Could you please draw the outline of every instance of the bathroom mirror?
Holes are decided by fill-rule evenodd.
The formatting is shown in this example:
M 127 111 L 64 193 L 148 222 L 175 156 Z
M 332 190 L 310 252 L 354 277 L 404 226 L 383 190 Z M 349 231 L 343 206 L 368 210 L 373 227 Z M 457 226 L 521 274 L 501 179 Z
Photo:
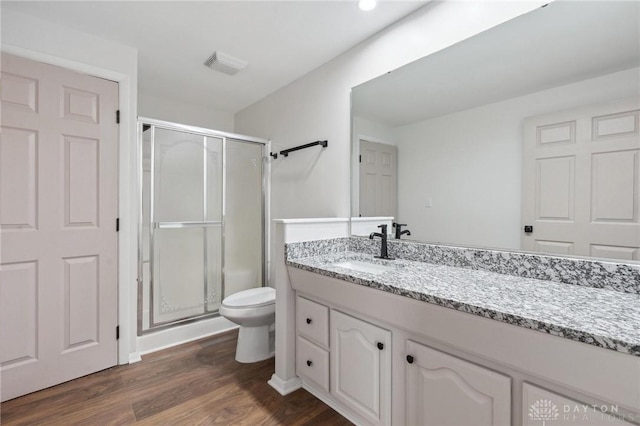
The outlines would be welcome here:
M 410 239 L 436 243 L 640 261 L 640 162 L 639 113 L 640 105 L 640 2 L 561 2 L 554 2 L 352 89 L 352 217 L 392 216 L 411 231 Z M 525 226 L 531 226 L 534 232 L 525 232 Z

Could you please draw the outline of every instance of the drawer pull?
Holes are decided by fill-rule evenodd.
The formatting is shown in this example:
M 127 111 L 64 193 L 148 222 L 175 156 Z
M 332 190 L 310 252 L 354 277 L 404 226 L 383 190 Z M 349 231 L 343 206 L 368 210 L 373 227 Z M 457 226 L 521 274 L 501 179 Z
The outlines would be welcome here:
M 407 354 L 406 359 L 409 364 L 413 364 L 414 360 L 414 357 L 412 355 L 408 355 Z
M 384 348 L 384 344 L 381 342 L 377 342 L 377 347 L 379 350 L 383 350 Z
M 307 366 L 311 367 L 313 364 L 314 363 L 310 360 L 307 360 L 306 362 Z
M 311 324 L 312 323 L 312 319 L 310 318 L 306 318 L 306 322 L 307 324 Z

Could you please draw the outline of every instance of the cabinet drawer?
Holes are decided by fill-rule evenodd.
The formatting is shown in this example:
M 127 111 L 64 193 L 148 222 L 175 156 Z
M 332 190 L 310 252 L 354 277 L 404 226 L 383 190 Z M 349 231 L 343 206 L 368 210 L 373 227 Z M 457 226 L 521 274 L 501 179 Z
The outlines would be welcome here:
M 296 328 L 298 334 L 325 347 L 329 347 L 329 311 L 328 307 L 301 297 L 297 295 L 296 308 Z
M 327 392 L 329 391 L 329 352 L 301 337 L 297 337 L 296 358 L 296 370 L 298 375 L 306 377 L 312 380 L 319 385 Z
M 596 405 L 607 412 L 595 410 L 592 405 L 583 403 L 525 382 L 522 388 L 522 397 L 523 401 L 522 412 L 522 426 L 538 426 L 547 421 L 555 426 L 568 425 L 594 425 L 631 426 L 632 424 L 614 415 L 619 416 L 623 413 L 617 413 L 618 409 L 617 404 L 598 404 Z

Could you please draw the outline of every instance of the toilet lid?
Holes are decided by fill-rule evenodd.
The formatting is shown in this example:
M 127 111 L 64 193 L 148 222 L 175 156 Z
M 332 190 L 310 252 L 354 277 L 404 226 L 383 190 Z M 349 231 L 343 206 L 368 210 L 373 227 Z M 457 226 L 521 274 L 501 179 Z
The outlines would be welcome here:
M 229 307 L 254 307 L 275 303 L 275 289 L 268 287 L 262 287 L 260 288 L 255 288 L 238 292 L 227 297 L 223 301 L 222 305 Z

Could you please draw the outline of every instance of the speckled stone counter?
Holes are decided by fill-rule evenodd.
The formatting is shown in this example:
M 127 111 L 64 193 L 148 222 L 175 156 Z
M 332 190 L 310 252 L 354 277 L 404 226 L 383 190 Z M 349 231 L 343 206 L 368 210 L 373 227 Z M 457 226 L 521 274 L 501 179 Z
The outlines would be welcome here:
M 472 314 L 640 357 L 640 295 L 619 289 L 613 290 L 583 285 L 572 285 L 564 283 L 459 267 L 402 259 L 391 261 L 382 261 L 367 253 L 353 251 L 353 244 L 348 238 L 287 245 L 287 265 L 334 278 Z M 392 270 L 375 274 L 341 267 L 334 264 L 349 260 L 357 260 L 388 265 Z

